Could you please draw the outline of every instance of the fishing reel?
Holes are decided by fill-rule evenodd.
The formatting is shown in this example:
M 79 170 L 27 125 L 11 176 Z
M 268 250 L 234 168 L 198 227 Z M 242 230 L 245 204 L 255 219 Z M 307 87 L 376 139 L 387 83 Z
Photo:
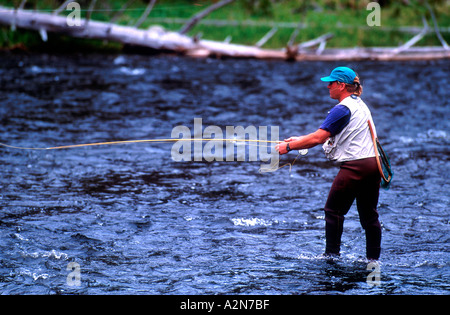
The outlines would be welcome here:
M 308 149 L 303 149 L 298 151 L 300 155 L 304 156 L 304 155 L 308 154 Z

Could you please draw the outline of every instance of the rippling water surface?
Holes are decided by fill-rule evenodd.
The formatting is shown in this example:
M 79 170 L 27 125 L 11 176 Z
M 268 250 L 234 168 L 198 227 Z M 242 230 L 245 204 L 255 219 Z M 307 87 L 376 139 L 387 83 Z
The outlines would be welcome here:
M 171 160 L 171 143 L 137 143 L 58 150 L 21 150 L 0 147 L 0 292 L 4 294 L 448 294 L 450 289 L 449 234 L 450 228 L 449 185 L 449 61 L 405 63 L 355 62 L 346 65 L 356 68 L 363 80 L 365 100 L 371 107 L 381 141 L 391 158 L 395 174 L 391 190 L 381 190 L 379 209 L 383 230 L 380 285 L 372 286 L 367 281 L 370 271 L 365 260 L 365 239 L 356 210 L 352 208 L 346 218 L 341 258 L 332 262 L 322 258 L 324 247 L 324 206 L 331 183 L 338 169 L 327 161 L 319 147 L 310 150 L 309 154 L 298 159 L 292 169 L 285 167 L 273 173 L 259 173 L 260 162 L 176 162 Z M 69 144 L 136 139 L 170 138 L 172 129 L 178 125 L 192 127 L 195 116 L 203 119 L 203 126 L 280 126 L 280 138 L 315 131 L 334 103 L 320 77 L 328 74 L 338 63 L 290 63 L 275 61 L 196 59 L 167 56 L 42 55 L 0 55 L 0 100 L 1 142 L 24 147 L 45 147 Z M 294 161 L 295 153 L 281 158 L 280 164 Z

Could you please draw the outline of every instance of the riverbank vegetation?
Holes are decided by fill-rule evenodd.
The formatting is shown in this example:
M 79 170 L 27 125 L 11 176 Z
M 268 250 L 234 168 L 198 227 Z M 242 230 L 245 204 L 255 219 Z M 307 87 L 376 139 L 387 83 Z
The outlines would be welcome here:
M 423 28 L 424 18 L 430 26 L 430 32 L 418 42 L 415 46 L 440 46 L 441 44 L 433 29 L 432 13 L 446 42 L 450 42 L 450 16 L 448 0 L 428 0 L 378 1 L 380 5 L 380 26 L 368 26 L 367 17 L 372 11 L 367 9 L 368 0 L 325 0 L 309 1 L 287 0 L 237 0 L 209 14 L 189 31 L 188 35 L 219 41 L 229 41 L 240 44 L 253 45 L 272 29 L 275 34 L 264 44 L 263 48 L 283 48 L 291 39 L 298 43 L 314 39 L 323 34 L 332 33 L 333 37 L 327 41 L 327 48 L 360 47 L 394 47 L 406 42 Z M 123 49 L 122 45 L 115 43 L 69 38 L 64 36 L 48 34 L 48 40 L 44 43 L 37 32 L 1 27 L 0 32 L 0 47 L 7 49 L 15 48 L 37 50 L 42 49 L 63 50 L 67 49 L 118 50 Z M 156 25 L 167 30 L 178 31 L 195 14 L 217 1 L 207 0 L 160 0 L 155 3 L 148 17 L 138 26 L 143 29 Z M 91 19 L 101 21 L 110 21 L 114 19 L 116 24 L 134 26 L 147 8 L 148 0 L 96 0 Z M 0 0 L 0 6 L 15 7 L 22 5 L 24 9 L 51 12 L 60 6 L 65 0 Z M 81 15 L 85 17 L 92 0 L 78 0 L 82 10 Z M 59 15 L 68 15 L 71 11 L 63 10 Z

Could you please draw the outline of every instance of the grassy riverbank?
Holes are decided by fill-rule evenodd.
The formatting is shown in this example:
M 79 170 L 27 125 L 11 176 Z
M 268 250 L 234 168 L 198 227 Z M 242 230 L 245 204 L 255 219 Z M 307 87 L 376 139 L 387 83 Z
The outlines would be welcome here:
M 343 0 L 339 1 L 325 0 L 311 1 L 305 6 L 298 4 L 304 2 L 295 0 L 239 0 L 213 12 L 190 31 L 189 35 L 201 34 L 202 38 L 221 41 L 227 38 L 234 43 L 253 45 L 275 26 L 278 32 L 262 47 L 269 48 L 278 48 L 285 47 L 298 24 L 303 24 L 295 39 L 295 43 L 306 41 L 327 33 L 333 33 L 334 37 L 327 43 L 327 47 L 373 47 L 396 46 L 409 40 L 416 33 L 402 31 L 399 27 L 410 26 L 423 28 L 422 15 L 426 17 L 431 28 L 433 27 L 429 11 L 417 1 L 409 1 L 409 6 L 400 1 L 394 1 L 388 6 L 382 6 L 380 12 L 381 26 L 367 26 L 367 16 L 372 12 L 365 8 L 370 1 L 361 1 Z M 4 48 L 21 46 L 30 49 L 61 49 L 61 47 L 75 46 L 82 49 L 105 50 L 120 50 L 120 44 L 81 40 L 50 35 L 48 42 L 44 44 L 37 33 L 19 30 L 13 31 L 8 27 L 1 27 L 0 47 Z M 144 28 L 154 25 L 159 25 L 169 30 L 179 30 L 186 21 L 196 13 L 210 5 L 213 1 L 201 0 L 194 1 L 182 0 L 157 1 L 147 20 L 139 27 Z M 122 7 L 126 0 L 118 0 L 106 1 L 98 0 L 91 19 L 109 21 Z M 440 27 L 444 29 L 442 35 L 446 41 L 450 43 L 450 32 L 446 31 L 450 28 L 450 15 L 448 1 L 430 1 Z M 134 25 L 141 15 L 147 4 L 148 0 L 134 0 L 117 20 L 117 23 L 124 25 Z M 26 5 L 26 9 L 34 9 L 45 12 L 50 12 L 58 6 L 58 0 L 43 0 L 37 1 L 29 0 Z M 430 33 L 419 42 L 417 46 L 439 46 L 440 42 L 434 33 Z M 22 1 L 0 0 L 0 5 L 10 7 L 17 5 Z M 84 17 L 91 0 L 79 0 Z M 63 11 L 60 15 L 67 15 L 70 11 Z

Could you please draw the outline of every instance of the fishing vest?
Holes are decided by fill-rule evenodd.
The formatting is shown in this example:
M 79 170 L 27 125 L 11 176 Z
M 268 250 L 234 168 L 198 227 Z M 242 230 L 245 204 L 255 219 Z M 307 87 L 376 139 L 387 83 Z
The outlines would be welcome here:
M 331 137 L 323 144 L 323 149 L 327 158 L 332 161 L 342 162 L 361 159 L 365 158 L 374 157 L 375 153 L 372 139 L 368 123 L 369 119 L 374 129 L 375 136 L 376 138 L 376 133 L 371 114 L 367 106 L 361 99 L 362 98 L 352 95 L 345 98 L 340 104 L 348 107 L 351 113 L 351 117 L 347 126 L 338 134 L 333 137 Z

